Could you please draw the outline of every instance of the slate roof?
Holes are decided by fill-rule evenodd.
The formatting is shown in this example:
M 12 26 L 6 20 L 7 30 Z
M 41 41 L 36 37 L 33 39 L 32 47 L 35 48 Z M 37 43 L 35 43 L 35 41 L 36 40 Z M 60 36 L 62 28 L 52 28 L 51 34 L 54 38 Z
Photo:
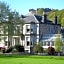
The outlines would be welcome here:
M 29 15 L 24 18 L 25 23 L 32 23 L 30 22 L 40 23 L 40 22 L 42 18 L 42 17 L 35 15 Z
M 55 25 L 59 25 L 61 24 L 56 24 L 51 21 L 47 19 L 45 23 L 43 18 L 42 20 L 42 16 L 36 15 L 30 14 L 32 15 L 28 15 L 23 18 L 25 22 L 26 23 L 30 23 L 35 22 L 33 23 L 38 23 L 51 24 Z M 43 23 L 42 21 L 43 19 Z
M 39 22 L 40 24 L 42 20 L 42 17 L 37 15 L 35 15 L 36 18 Z
M 51 22 L 53 21 L 47 20 L 46 23 L 49 24 L 55 24 Z

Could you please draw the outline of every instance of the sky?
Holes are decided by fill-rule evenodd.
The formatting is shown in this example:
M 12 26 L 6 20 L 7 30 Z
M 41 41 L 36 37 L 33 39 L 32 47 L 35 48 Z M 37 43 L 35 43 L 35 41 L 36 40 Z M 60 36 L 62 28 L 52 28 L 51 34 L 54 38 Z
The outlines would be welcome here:
M 36 10 L 38 8 L 45 8 L 58 9 L 64 9 L 64 0 L 0 0 L 0 1 L 5 2 L 10 6 L 11 10 L 15 10 L 21 14 L 25 14 L 24 15 L 28 13 L 29 11 L 29 9 L 35 9 Z

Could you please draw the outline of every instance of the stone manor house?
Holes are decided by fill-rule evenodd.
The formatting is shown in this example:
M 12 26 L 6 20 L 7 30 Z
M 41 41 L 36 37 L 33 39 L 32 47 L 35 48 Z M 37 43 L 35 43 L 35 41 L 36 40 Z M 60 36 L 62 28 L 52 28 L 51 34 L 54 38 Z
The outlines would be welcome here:
M 38 43 L 41 42 L 43 47 L 44 48 L 48 48 L 50 46 L 54 47 L 54 41 L 57 35 L 60 35 L 60 38 L 62 38 L 61 31 L 61 25 L 57 23 L 57 16 L 54 16 L 54 21 L 53 22 L 47 19 L 47 16 L 44 12 L 44 15 L 42 16 L 37 15 L 32 13 L 32 11 L 33 11 L 35 10 L 30 10 L 28 15 L 27 13 L 27 15 L 22 17 L 21 20 L 22 18 L 25 22 L 25 24 L 23 26 L 23 36 L 19 35 L 14 35 L 11 37 L 13 38 L 8 41 L 8 34 L 7 36 L 8 33 L 5 34 L 7 35 L 3 36 L 3 26 L 0 26 L 0 47 L 4 47 L 7 48 L 8 46 L 8 42 L 9 44 L 9 46 L 14 46 L 19 44 L 20 45 L 24 46 L 25 50 L 26 51 L 30 53 L 31 51 L 32 53 L 34 43 Z M 21 24 L 17 24 L 16 27 L 17 30 L 19 27 L 20 34 L 21 32 Z M 15 33 L 16 33 L 15 29 L 14 32 Z

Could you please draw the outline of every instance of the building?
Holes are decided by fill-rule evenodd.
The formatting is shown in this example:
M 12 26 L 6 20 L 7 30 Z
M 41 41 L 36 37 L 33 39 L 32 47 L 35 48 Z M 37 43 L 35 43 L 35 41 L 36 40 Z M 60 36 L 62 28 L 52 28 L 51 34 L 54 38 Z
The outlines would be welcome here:
M 23 26 L 23 32 L 21 30 L 21 24 L 17 24 L 17 26 L 15 23 L 16 30 L 14 30 L 14 34 L 16 35 L 13 35 L 11 39 L 8 38 L 8 34 L 7 36 L 1 36 L 2 39 L 5 39 L 3 40 L 1 40 L 0 45 L 2 48 L 4 46 L 5 47 L 9 46 L 7 45 L 14 46 L 19 44 L 24 46 L 25 50 L 26 51 L 30 53 L 34 52 L 33 51 L 34 42 L 35 43 L 43 42 L 42 43 L 43 48 L 48 48 L 49 46 L 53 46 L 54 48 L 54 41 L 57 35 L 60 35 L 61 31 L 61 25 L 59 24 L 57 24 L 57 16 L 54 17 L 54 22 L 51 21 L 47 19 L 47 15 L 44 13 L 42 17 L 35 14 L 31 14 L 34 13 L 31 11 L 35 11 L 33 9 L 31 10 L 29 10 L 29 14 L 27 15 L 22 17 L 22 18 L 25 22 L 25 24 Z M 19 28 L 19 32 L 20 34 L 19 35 L 15 33 L 18 31 Z M 1 33 L 0 34 L 3 34 L 3 31 L 0 31 Z M 24 33 L 22 35 L 21 37 L 21 33 Z M 10 43 L 10 44 L 7 43 L 11 42 Z
M 31 14 L 28 15 L 24 18 L 23 18 L 25 22 L 25 25 L 23 27 L 23 33 L 25 37 L 24 41 L 25 49 L 26 50 L 29 52 L 31 52 L 33 48 L 34 43 L 37 43 L 42 42 L 42 44 L 44 48 L 48 48 L 49 46 L 53 46 L 54 48 L 54 41 L 57 35 L 60 35 L 60 38 L 61 36 L 60 32 L 61 34 L 61 25 L 59 24 L 57 24 L 57 16 L 54 17 L 54 23 L 51 21 L 47 19 L 47 15 L 45 13 L 42 17 L 40 16 L 29 13 Z M 32 12 L 31 10 L 30 12 Z
M 9 28 L 6 22 L 2 23 L 4 22 L 0 23 L 0 49 L 2 47 L 7 48 L 11 46 L 20 45 L 22 45 L 21 37 L 22 33 L 22 25 L 18 23 L 13 25 L 10 24 L 11 28 L 10 26 Z

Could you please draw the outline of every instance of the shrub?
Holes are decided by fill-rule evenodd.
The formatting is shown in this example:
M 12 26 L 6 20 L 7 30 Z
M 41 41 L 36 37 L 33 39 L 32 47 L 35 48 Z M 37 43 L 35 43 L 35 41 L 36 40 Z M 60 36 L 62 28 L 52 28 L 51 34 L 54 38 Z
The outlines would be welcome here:
M 35 44 L 33 49 L 34 53 L 38 53 L 38 48 L 37 44 Z
M 43 49 L 40 44 L 35 44 L 33 49 L 34 53 L 42 53 L 43 51 Z
M 39 53 L 43 53 L 43 48 L 41 47 L 39 47 L 38 51 Z
M 3 53 L 5 53 L 5 48 L 1 47 L 0 46 L 0 51 Z
M 48 47 L 48 54 L 50 55 L 54 55 L 55 51 L 56 50 L 52 47 Z
M 4 49 L 3 47 L 2 52 L 5 53 L 5 48 Z
M 60 37 L 60 35 L 57 35 L 55 41 L 54 40 L 55 51 L 58 52 L 62 51 L 63 45 L 63 43 Z
M 48 53 L 48 49 L 44 49 L 43 51 L 44 53 Z
M 24 52 L 24 46 L 19 45 L 15 45 L 15 49 L 19 52 Z
M 13 48 L 14 47 L 10 47 L 4 52 L 8 53 L 12 52 Z

